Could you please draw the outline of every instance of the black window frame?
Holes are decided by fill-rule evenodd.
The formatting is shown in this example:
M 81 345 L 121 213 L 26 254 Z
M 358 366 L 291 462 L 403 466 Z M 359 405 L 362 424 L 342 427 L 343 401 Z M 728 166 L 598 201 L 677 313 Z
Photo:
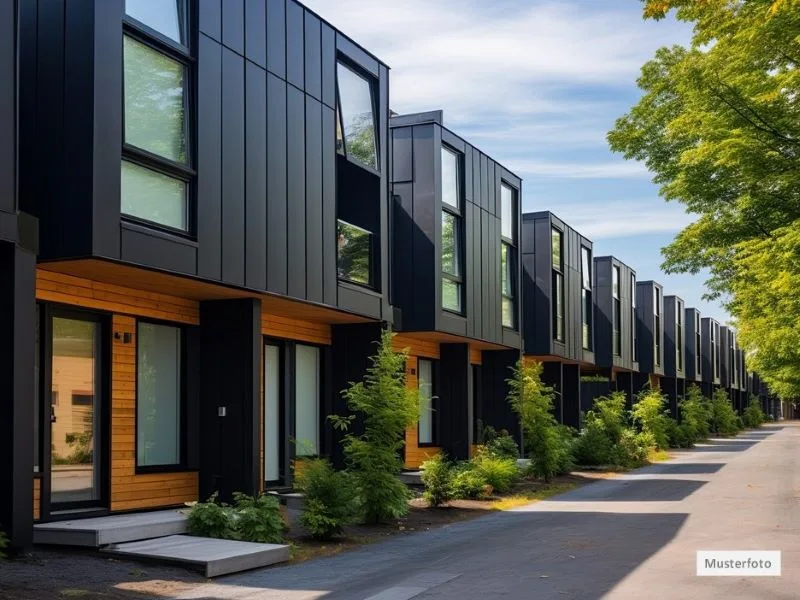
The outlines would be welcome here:
M 420 363 L 424 361 L 431 363 L 431 396 L 430 400 L 431 412 L 431 442 L 422 442 L 420 437 L 419 422 L 419 418 L 417 425 L 417 448 L 434 447 L 438 447 L 440 443 L 438 413 L 439 409 L 438 396 L 437 397 L 438 385 L 439 361 L 428 357 L 417 357 L 417 388 L 419 391 L 420 377 Z
M 695 360 L 696 375 L 699 376 L 702 374 L 702 346 L 701 325 L 698 313 L 695 313 L 695 346 L 696 344 L 695 353 L 696 353 Z
M 381 150 L 379 128 L 380 117 L 379 112 L 379 83 L 378 78 L 349 57 L 340 52 L 336 55 L 335 72 L 335 106 L 334 110 L 335 124 L 335 132 L 334 136 L 336 149 L 336 153 L 351 163 L 377 176 L 381 176 Z M 369 86 L 372 109 L 373 131 L 375 150 L 375 158 L 376 166 L 373 167 L 351 157 L 347 151 L 346 134 L 343 123 L 338 70 L 340 64 L 365 80 Z M 339 132 L 341 132 L 341 144 L 339 144 Z
M 684 335 L 684 310 L 682 302 L 676 300 L 676 371 L 684 371 L 684 352 L 685 348 Z
M 509 271 L 509 294 L 504 290 L 502 284 L 503 272 L 500 273 L 501 315 L 501 327 L 505 329 L 516 331 L 519 325 L 517 294 L 515 292 L 517 288 L 518 259 L 517 254 L 517 245 L 519 217 L 519 190 L 511 184 L 505 180 L 501 179 L 500 184 L 500 200 L 501 204 L 500 215 L 500 236 L 501 244 L 500 248 L 501 266 L 502 272 L 502 255 L 504 248 L 507 253 L 507 267 Z M 512 222 L 511 226 L 513 239 L 502 234 L 502 195 L 504 186 L 510 191 L 512 207 L 511 214 Z M 503 321 L 503 304 L 505 300 L 512 304 L 512 323 L 508 324 Z
M 196 128 L 196 110 L 192 109 L 197 105 L 196 74 L 196 56 L 197 38 L 194 25 L 194 14 L 189 0 L 183 0 L 180 26 L 184 29 L 186 44 L 181 44 L 147 25 L 124 13 L 122 22 L 123 34 L 120 43 L 124 45 L 126 36 L 183 65 L 184 70 L 183 99 L 186 157 L 186 164 L 172 160 L 125 142 L 125 93 L 124 82 L 125 70 L 124 55 L 122 65 L 122 160 L 120 166 L 120 174 L 122 169 L 122 162 L 127 162 L 183 182 L 185 186 L 186 230 L 121 212 L 121 219 L 184 238 L 195 240 L 197 235 Z
M 553 296 L 552 307 L 552 334 L 555 341 L 564 344 L 566 335 L 565 328 L 565 313 L 564 266 L 564 232 L 558 227 L 551 225 L 551 242 L 550 247 L 552 274 L 552 292 Z M 555 245 L 553 240 L 557 233 L 559 241 L 559 262 L 557 266 L 553 250 Z
M 662 366 L 661 329 L 662 320 L 661 309 L 661 295 L 660 290 L 657 286 L 653 286 L 653 300 L 654 304 L 653 325 L 653 338 L 654 366 Z
M 620 286 L 621 270 L 618 265 L 612 265 L 612 350 L 612 354 L 617 357 L 622 356 L 621 318 L 622 314 L 621 309 L 621 293 Z M 635 327 L 635 320 L 632 325 Z
M 592 351 L 594 339 L 593 336 L 593 304 L 592 271 L 593 267 L 592 256 L 592 250 L 585 245 L 581 245 L 581 266 L 582 288 L 582 346 L 584 350 Z M 584 268 L 588 269 L 588 273 L 584 273 Z
M 637 288 L 636 281 L 636 277 L 634 273 L 631 273 L 630 281 L 631 287 L 630 291 L 631 297 L 631 354 L 633 362 L 638 362 L 637 327 L 636 306 L 636 292 Z
M 454 218 L 454 242 L 459 275 L 454 275 L 445 271 L 443 267 L 443 242 L 444 238 L 443 229 L 440 238 L 440 246 L 439 259 L 442 282 L 440 286 L 441 298 L 440 306 L 442 310 L 461 316 L 465 314 L 465 284 L 463 274 L 465 270 L 464 225 L 464 154 L 442 142 L 440 152 L 440 161 L 445 151 L 450 153 L 456 158 L 456 195 L 458 207 L 454 207 L 448 203 L 444 202 L 444 189 L 441 190 L 441 209 L 442 213 L 440 217 L 443 223 L 445 214 Z M 445 306 L 443 289 L 445 280 L 457 285 L 460 309 L 455 309 Z
M 376 237 L 373 232 L 363 227 L 354 224 L 341 218 L 337 218 L 337 241 L 336 256 L 337 280 L 345 282 L 349 284 L 372 290 L 377 290 L 377 267 L 375 259 L 376 255 Z M 339 260 L 340 257 L 338 244 L 339 230 L 340 223 L 364 232 L 369 235 L 369 243 L 368 245 L 369 255 L 368 259 L 369 263 L 368 271 L 370 280 L 366 283 L 340 275 Z
M 188 467 L 188 401 L 187 390 L 188 376 L 187 361 L 188 357 L 187 346 L 187 327 L 183 324 L 164 320 L 136 317 L 135 350 L 135 371 L 134 375 L 136 389 L 134 403 L 135 426 L 134 439 L 134 456 L 135 474 L 162 473 L 175 473 L 191 471 Z M 178 463 L 161 465 L 140 465 L 138 447 L 139 417 L 138 413 L 139 401 L 139 351 L 140 327 L 144 323 L 170 327 L 180 330 L 180 367 L 181 371 L 179 375 L 180 387 L 180 443 L 179 447 L 180 459 Z

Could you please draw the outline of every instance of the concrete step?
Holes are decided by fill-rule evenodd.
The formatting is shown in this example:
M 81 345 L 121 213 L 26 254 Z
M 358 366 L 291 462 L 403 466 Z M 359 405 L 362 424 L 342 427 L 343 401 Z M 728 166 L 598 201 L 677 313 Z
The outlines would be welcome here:
M 117 544 L 101 549 L 104 552 L 118 556 L 143 559 L 153 559 L 198 568 L 208 577 L 213 577 L 263 567 L 289 560 L 289 545 L 267 544 L 197 537 L 182 535 L 173 535 L 155 539 Z
M 399 474 L 398 477 L 403 483 L 409 486 L 423 486 L 422 479 L 421 480 L 422 471 L 418 470 L 414 471 L 404 471 Z
M 163 510 L 149 512 L 125 514 L 34 524 L 34 543 L 69 546 L 98 547 L 119 543 L 135 541 L 186 533 L 187 529 L 187 519 L 185 515 L 175 510 Z

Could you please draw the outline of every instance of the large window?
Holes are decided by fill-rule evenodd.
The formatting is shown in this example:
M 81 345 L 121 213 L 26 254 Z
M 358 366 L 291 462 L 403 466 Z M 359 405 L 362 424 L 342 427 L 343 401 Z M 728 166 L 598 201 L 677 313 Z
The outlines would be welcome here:
M 702 362 L 701 329 L 699 314 L 695 312 L 694 322 L 695 324 L 695 362 L 696 376 L 701 376 L 702 372 Z
M 273 344 L 265 344 L 264 350 L 264 480 L 270 482 L 280 481 L 281 477 L 282 440 L 281 431 L 282 416 L 281 405 L 281 373 L 282 369 L 281 348 Z
M 616 357 L 621 355 L 621 309 L 620 286 L 620 270 L 618 266 L 612 266 L 612 287 L 613 309 L 613 321 L 612 325 L 613 331 L 613 353 Z M 635 320 L 634 325 L 635 328 Z
M 374 169 L 379 169 L 375 130 L 375 104 L 373 96 L 373 82 L 343 63 L 338 63 L 337 68 L 338 99 L 337 106 L 337 151 L 358 163 Z
M 656 287 L 654 287 L 654 295 L 653 299 L 654 303 L 654 328 L 653 333 L 654 343 L 653 347 L 654 353 L 654 363 L 657 367 L 661 365 L 661 341 L 662 337 L 661 320 L 661 295 L 660 290 Z
M 711 349 L 712 365 L 712 370 L 713 378 L 719 378 L 719 350 L 717 344 L 718 333 L 716 323 L 710 322 Z
M 179 466 L 182 462 L 182 333 L 179 327 L 139 321 L 137 339 L 137 360 L 136 415 L 137 467 Z
M 462 258 L 463 254 L 461 204 L 461 170 L 460 166 L 461 156 L 443 145 L 441 149 L 442 190 L 441 239 L 442 305 L 444 309 L 459 313 L 463 313 L 463 305 Z
M 193 174 L 189 140 L 189 104 L 188 73 L 191 60 L 186 33 L 185 1 L 126 0 L 127 14 L 123 44 L 124 68 L 124 96 L 123 159 L 121 167 L 121 210 L 127 217 L 186 232 L 190 230 L 189 183 Z
M 434 409 L 433 361 L 419 358 L 418 363 L 419 412 L 418 433 L 418 444 L 435 444 Z
M 553 336 L 556 341 L 564 342 L 564 279 L 563 256 L 563 236 L 561 231 L 555 228 L 551 229 L 552 276 L 553 303 L 552 316 L 552 320 Z
M 502 327 L 516 328 L 517 324 L 515 291 L 516 287 L 517 259 L 516 251 L 517 205 L 517 192 L 507 184 L 501 183 L 501 287 Z
M 373 243 L 372 234 L 366 230 L 341 220 L 337 224 L 337 260 L 338 278 L 366 286 L 372 286 L 372 247 Z
M 295 356 L 295 456 L 311 456 L 319 454 L 320 446 L 319 442 L 320 422 L 320 395 L 321 391 L 320 378 L 320 348 L 312 346 L 297 344 Z
M 636 337 L 637 335 L 636 301 L 636 282 L 635 275 L 631 274 L 631 288 L 630 286 L 631 304 L 631 316 L 630 320 L 631 324 L 631 345 L 632 359 L 634 362 L 638 361 L 638 346 Z
M 676 337 L 675 335 L 676 343 L 676 359 L 677 371 L 683 371 L 684 351 L 684 311 L 683 304 L 676 300 Z
M 592 281 L 591 264 L 592 266 L 591 252 L 588 247 L 581 246 L 581 253 L 582 296 L 582 344 L 584 349 L 591 350 L 593 342 L 593 313 L 592 290 Z

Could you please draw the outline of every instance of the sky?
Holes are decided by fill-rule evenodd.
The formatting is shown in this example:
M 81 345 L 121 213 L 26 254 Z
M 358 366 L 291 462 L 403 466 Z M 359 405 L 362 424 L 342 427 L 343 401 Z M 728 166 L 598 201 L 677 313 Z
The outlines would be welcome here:
M 665 295 L 678 294 L 687 304 L 723 322 L 730 318 L 720 305 L 703 301 L 704 275 L 667 275 L 661 271 L 661 248 L 671 241 L 676 232 L 693 220 L 680 204 L 664 202 L 644 165 L 610 152 L 605 135 L 641 96 L 635 82 L 642 65 L 663 45 L 689 44 L 691 28 L 670 18 L 659 22 L 642 21 L 639 0 L 305 0 L 305 4 L 390 66 L 390 105 L 398 114 L 442 109 L 446 126 L 523 178 L 522 211 L 550 210 L 594 242 L 594 256 L 613 255 L 635 269 L 639 281 L 654 279 L 663 285 Z

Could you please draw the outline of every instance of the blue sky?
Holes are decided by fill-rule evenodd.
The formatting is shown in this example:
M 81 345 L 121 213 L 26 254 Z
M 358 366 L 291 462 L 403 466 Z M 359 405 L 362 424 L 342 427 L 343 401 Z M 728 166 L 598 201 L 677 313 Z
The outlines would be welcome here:
M 303 0 L 306 5 L 384 60 L 391 68 L 391 107 L 398 113 L 443 109 L 445 124 L 523 178 L 523 211 L 550 210 L 594 241 L 595 256 L 612 254 L 636 269 L 638 280 L 654 279 L 664 285 L 666 295 L 677 294 L 704 314 L 727 322 L 727 314 L 718 304 L 702 302 L 704 276 L 666 275 L 660 270 L 661 250 L 678 230 L 693 220 L 678 203 L 664 203 L 644 166 L 610 153 L 605 137 L 617 117 L 625 113 L 640 97 L 635 82 L 642 64 L 661 46 L 689 43 L 691 28 L 673 20 L 643 22 L 639 0 L 348 0 Z

